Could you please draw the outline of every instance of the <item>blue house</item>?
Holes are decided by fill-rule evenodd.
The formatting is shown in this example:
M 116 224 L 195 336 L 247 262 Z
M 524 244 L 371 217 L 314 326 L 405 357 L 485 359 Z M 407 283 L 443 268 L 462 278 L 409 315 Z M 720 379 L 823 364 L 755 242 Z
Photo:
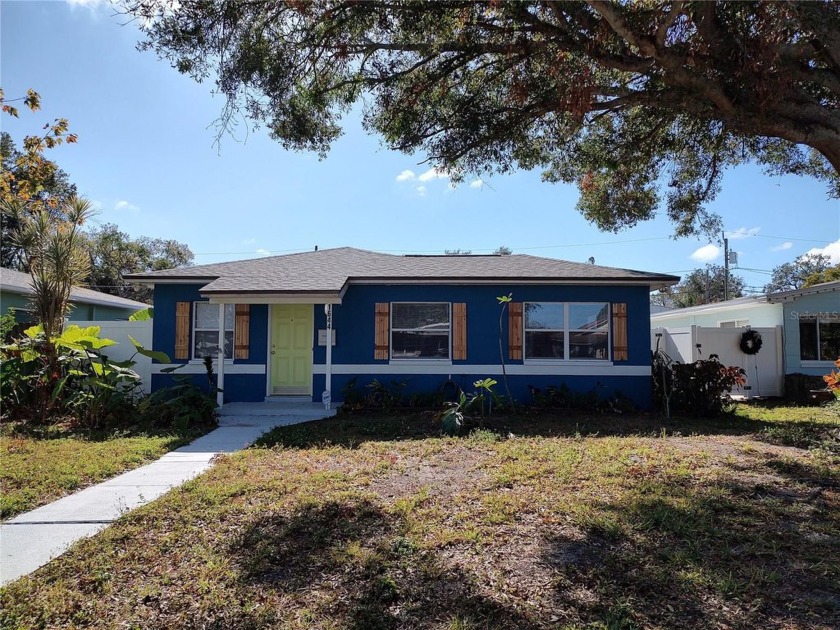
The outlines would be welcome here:
M 604 397 L 619 391 L 643 407 L 650 405 L 649 291 L 677 283 L 678 277 L 522 255 L 458 256 L 397 256 L 350 248 L 335 249 L 206 265 L 134 275 L 129 279 L 154 285 L 154 349 L 166 352 L 175 364 L 187 364 L 178 372 L 203 377 L 203 356 L 217 357 L 222 346 L 225 360 L 217 366 L 225 402 L 258 401 L 277 396 L 304 396 L 318 403 L 326 391 L 336 403 L 353 378 L 360 388 L 373 380 L 405 383 L 405 394 L 438 392 L 449 382 L 470 391 L 475 380 L 493 377 L 501 382 L 500 339 L 511 391 L 517 401 L 530 401 L 530 388 L 564 384 L 576 391 L 595 391 Z M 156 364 L 151 388 L 163 387 L 171 377 L 161 371 L 168 366 Z M 503 311 L 496 297 L 505 295 L 513 299 Z

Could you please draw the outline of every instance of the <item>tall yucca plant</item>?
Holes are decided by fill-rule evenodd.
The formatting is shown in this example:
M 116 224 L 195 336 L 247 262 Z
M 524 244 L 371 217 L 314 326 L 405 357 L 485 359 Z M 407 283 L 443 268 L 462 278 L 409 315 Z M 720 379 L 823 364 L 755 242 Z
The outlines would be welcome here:
M 90 259 L 83 246 L 84 238 L 80 228 L 94 213 L 91 203 L 85 198 L 71 197 L 60 210 L 60 218 L 41 209 L 31 214 L 20 208 L 16 209 L 20 223 L 17 241 L 22 250 L 32 278 L 33 295 L 30 302 L 48 341 L 61 334 L 65 318 L 71 309 L 70 294 L 73 286 L 82 283 L 89 274 Z

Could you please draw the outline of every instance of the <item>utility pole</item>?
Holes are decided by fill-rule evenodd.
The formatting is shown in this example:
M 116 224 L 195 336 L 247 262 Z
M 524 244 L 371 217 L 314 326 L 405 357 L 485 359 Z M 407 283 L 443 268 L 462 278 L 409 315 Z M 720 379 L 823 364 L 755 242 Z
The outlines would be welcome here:
M 724 245 L 724 268 L 725 272 L 724 277 L 724 301 L 727 301 L 729 298 L 729 257 L 728 240 L 725 236 L 725 232 L 722 232 L 723 241 Z

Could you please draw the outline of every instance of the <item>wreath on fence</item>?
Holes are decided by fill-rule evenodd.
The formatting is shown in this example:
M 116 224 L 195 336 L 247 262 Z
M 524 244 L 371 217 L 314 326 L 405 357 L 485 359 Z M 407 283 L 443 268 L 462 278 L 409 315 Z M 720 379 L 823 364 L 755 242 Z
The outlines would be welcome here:
M 740 344 L 739 344 L 741 351 L 748 355 L 754 355 L 758 353 L 763 345 L 763 341 L 761 335 L 756 330 L 749 329 L 741 335 Z

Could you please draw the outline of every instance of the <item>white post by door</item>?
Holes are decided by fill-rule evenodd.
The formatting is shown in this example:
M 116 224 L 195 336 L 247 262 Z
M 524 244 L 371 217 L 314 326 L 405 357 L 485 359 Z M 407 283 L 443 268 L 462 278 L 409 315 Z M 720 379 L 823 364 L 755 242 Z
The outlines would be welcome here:
M 325 304 L 324 309 L 326 317 L 326 355 L 325 378 L 325 389 L 322 395 L 322 401 L 326 409 L 330 409 L 331 405 L 331 373 L 332 351 L 332 304 Z
M 224 395 L 223 391 L 224 387 L 225 331 L 225 304 L 219 304 L 219 330 L 217 360 L 217 393 L 216 397 L 218 406 L 223 407 Z

